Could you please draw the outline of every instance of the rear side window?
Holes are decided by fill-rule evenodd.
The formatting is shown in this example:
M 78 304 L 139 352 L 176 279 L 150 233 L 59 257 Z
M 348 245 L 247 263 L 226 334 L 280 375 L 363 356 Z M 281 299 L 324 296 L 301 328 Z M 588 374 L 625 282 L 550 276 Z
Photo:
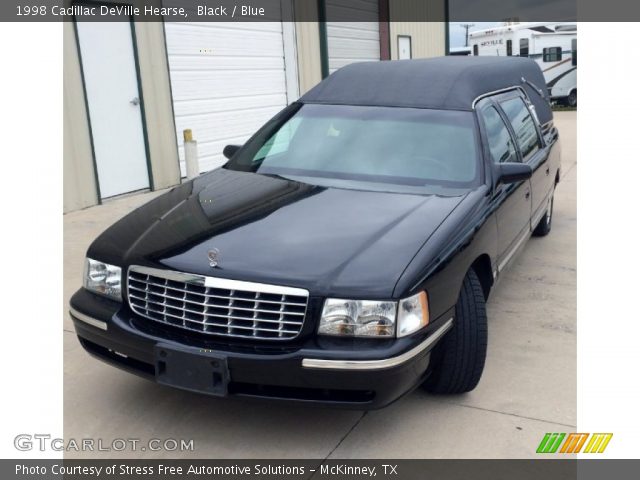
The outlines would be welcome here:
M 539 143 L 538 134 L 532 117 L 527 107 L 522 98 L 516 97 L 499 103 L 509 120 L 512 126 L 516 136 L 516 141 L 520 149 L 523 158 L 525 159 L 537 151 L 539 147 Z
M 577 66 L 577 39 L 572 39 L 571 43 L 572 61 L 572 66 Z
M 562 60 L 562 51 L 561 47 L 552 47 L 548 48 L 543 48 L 543 62 L 554 62 Z
M 527 39 L 520 39 L 519 44 L 519 55 L 522 57 L 528 57 L 529 55 L 529 40 Z
M 496 109 L 492 106 L 482 109 L 481 114 L 485 126 L 489 148 L 493 162 L 496 163 L 513 162 L 518 160 L 509 130 Z

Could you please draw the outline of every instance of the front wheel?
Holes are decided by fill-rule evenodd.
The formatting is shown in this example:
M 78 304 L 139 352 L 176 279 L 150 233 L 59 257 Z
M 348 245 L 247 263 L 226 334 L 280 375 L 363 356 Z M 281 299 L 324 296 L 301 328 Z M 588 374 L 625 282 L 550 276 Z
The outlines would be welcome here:
M 451 329 L 436 347 L 431 358 L 433 371 L 424 384 L 425 389 L 431 393 L 446 394 L 456 394 L 468 392 L 474 389 L 477 385 L 483 372 L 486 355 L 488 334 L 484 292 L 475 271 L 470 270 L 465 277 L 458 300 L 455 307 L 454 321 Z

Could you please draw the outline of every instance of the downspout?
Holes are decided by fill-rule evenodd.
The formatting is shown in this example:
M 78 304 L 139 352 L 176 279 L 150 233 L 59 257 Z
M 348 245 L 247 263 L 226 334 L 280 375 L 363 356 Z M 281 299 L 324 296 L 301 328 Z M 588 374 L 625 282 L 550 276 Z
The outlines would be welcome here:
M 444 0 L 444 7 L 445 11 L 444 12 L 445 34 L 445 54 L 446 56 L 450 55 L 450 36 L 449 13 L 449 0 Z
M 329 76 L 329 65 L 328 48 L 327 37 L 326 14 L 326 4 L 325 0 L 318 0 L 318 12 L 319 32 L 320 50 L 321 70 L 321 74 L 323 79 Z

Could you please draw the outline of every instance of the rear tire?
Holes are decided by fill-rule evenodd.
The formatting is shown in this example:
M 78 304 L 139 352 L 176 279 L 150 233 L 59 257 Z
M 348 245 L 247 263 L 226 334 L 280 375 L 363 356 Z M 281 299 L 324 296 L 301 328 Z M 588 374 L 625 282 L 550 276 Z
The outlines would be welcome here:
M 566 102 L 567 106 L 574 108 L 578 107 L 577 106 L 577 91 L 573 89 L 567 97 Z
M 432 352 L 431 360 L 433 371 L 424 384 L 424 388 L 431 393 L 442 394 L 457 394 L 471 391 L 476 387 L 481 377 L 484 367 L 486 355 L 488 334 L 485 300 L 481 284 L 474 270 L 470 270 L 464 280 L 455 309 L 453 326 Z
M 553 213 L 553 199 L 554 197 L 552 193 L 547 206 L 547 209 L 543 217 L 538 224 L 531 235 L 540 237 L 548 235 L 551 230 L 552 225 Z

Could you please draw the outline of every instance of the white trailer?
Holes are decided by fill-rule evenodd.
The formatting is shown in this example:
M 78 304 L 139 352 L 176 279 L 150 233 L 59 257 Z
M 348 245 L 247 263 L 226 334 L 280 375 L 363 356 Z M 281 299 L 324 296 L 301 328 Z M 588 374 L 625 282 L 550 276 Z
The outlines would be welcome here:
M 553 101 L 577 107 L 577 28 L 575 23 L 561 22 L 531 22 L 511 24 L 477 31 L 469 33 L 469 42 L 473 55 L 522 56 L 535 60 L 543 71 L 550 97 Z

